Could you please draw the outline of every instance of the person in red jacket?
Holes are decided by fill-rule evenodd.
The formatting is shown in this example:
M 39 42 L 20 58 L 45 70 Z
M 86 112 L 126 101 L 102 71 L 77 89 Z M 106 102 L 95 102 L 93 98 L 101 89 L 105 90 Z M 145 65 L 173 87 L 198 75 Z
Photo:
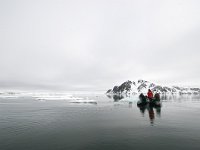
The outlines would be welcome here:
M 149 89 L 147 95 L 147 96 L 151 102 L 152 98 L 153 100 L 153 94 L 151 90 Z

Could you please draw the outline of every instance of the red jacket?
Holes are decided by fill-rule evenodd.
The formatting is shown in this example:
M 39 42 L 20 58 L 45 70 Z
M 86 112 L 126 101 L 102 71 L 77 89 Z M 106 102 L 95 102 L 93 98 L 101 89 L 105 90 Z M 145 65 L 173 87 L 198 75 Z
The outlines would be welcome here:
M 152 99 L 153 98 L 153 94 L 150 90 L 147 94 L 148 98 Z

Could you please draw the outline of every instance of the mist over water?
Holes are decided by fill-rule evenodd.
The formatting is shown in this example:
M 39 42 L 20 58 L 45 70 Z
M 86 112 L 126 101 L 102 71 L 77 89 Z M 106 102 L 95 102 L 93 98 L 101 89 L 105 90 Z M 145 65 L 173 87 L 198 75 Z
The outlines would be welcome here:
M 36 97 L 25 96 L 21 97 L 0 97 L 0 149 L 5 150 L 12 150 L 16 149 L 25 150 L 56 150 L 54 149 L 64 150 L 68 149 L 73 150 L 78 150 L 89 149 L 98 150 L 107 149 L 111 150 L 138 149 L 175 149 L 199 149 L 200 130 L 199 126 L 200 122 L 199 118 L 200 112 L 200 96 L 185 96 L 166 98 L 162 98 L 162 106 L 160 109 L 150 108 L 141 109 L 136 106 L 137 100 L 133 98 L 125 98 L 117 101 L 102 94 L 69 94 L 68 92 L 69 99 L 57 99 L 59 100 L 45 99 L 41 100 Z M 77 103 L 71 103 L 71 97 L 76 98 L 81 98 L 81 100 L 93 100 L 98 103 L 83 102 Z M 48 95 L 55 97 L 55 94 L 49 93 Z

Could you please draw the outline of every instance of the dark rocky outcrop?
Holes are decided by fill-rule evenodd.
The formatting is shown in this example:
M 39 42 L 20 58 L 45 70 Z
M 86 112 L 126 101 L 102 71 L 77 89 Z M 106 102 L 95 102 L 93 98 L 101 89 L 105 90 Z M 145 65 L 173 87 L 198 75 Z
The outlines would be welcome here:
M 113 89 L 109 89 L 107 92 L 107 94 L 123 95 L 127 95 L 141 93 L 145 93 L 150 89 L 155 92 L 157 92 L 163 94 L 196 94 L 200 94 L 200 88 L 187 88 L 175 86 L 170 87 L 158 85 L 155 84 L 145 80 L 139 80 L 136 82 L 128 80 L 129 81 L 127 81 L 123 83 L 119 86 L 114 86 Z
M 105 93 L 109 93 L 112 92 L 112 89 L 110 89 Z

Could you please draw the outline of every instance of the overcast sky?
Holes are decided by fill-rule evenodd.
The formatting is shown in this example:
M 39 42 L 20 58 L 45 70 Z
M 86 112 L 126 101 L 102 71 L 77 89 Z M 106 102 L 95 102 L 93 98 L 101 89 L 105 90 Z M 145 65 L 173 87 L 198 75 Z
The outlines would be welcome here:
M 170 85 L 196 86 L 200 87 L 200 1 L 198 0 L 0 0 L 0 88 L 49 89 L 76 90 L 85 89 L 106 90 L 127 80 L 145 79 L 159 84 Z

